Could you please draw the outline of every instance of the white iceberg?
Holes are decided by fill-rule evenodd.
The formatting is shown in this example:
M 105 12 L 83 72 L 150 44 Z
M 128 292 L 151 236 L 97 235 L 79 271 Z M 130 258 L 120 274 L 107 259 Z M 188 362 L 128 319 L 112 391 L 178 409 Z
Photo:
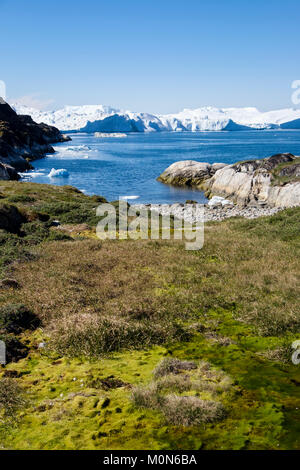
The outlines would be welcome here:
M 133 112 L 126 110 L 115 109 L 109 106 L 97 105 L 75 106 L 68 106 L 56 111 L 42 111 L 17 104 L 13 104 L 14 109 L 20 114 L 30 115 L 34 121 L 53 125 L 64 131 L 72 131 L 81 130 L 85 132 L 140 132 L 173 131 L 179 132 L 186 131 L 217 131 L 226 130 L 231 131 L 251 129 L 295 128 L 299 130 L 300 122 L 300 109 L 289 108 L 263 112 L 254 107 L 232 108 L 203 107 L 196 109 L 185 109 L 178 113 L 165 115 Z M 70 146 L 70 152 L 86 150 L 83 146 Z
M 19 173 L 22 178 L 28 178 L 26 179 L 33 178 L 41 176 L 46 176 L 43 171 L 28 171 L 30 172 L 25 172 Z
M 69 175 L 68 171 L 65 169 L 56 169 L 52 168 L 48 176 L 49 177 L 51 178 L 56 177 L 68 177 Z

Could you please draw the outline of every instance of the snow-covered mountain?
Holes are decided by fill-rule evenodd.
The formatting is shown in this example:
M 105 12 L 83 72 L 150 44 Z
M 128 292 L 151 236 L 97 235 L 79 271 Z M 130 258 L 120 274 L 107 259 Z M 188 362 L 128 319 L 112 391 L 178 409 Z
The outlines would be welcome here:
M 245 108 L 224 108 L 204 107 L 196 109 L 185 109 L 177 114 L 157 115 L 145 113 L 137 113 L 101 105 L 68 106 L 56 111 L 42 111 L 17 104 L 12 104 L 18 114 L 28 114 L 38 123 L 43 122 L 56 127 L 63 131 L 102 132 L 144 132 L 167 131 L 209 131 L 257 129 L 283 128 L 294 129 L 300 129 L 300 109 L 294 109 L 290 108 L 266 112 L 261 112 L 256 108 L 251 107 Z
M 107 117 L 120 112 L 121 111 L 108 106 L 98 105 L 72 106 L 66 106 L 62 109 L 55 111 L 42 111 L 22 105 L 15 104 L 12 104 L 12 106 L 18 114 L 27 114 L 31 116 L 33 120 L 38 123 L 43 122 L 56 127 L 65 131 L 70 130 L 78 130 L 84 127 L 88 121 L 92 121 L 101 120 Z

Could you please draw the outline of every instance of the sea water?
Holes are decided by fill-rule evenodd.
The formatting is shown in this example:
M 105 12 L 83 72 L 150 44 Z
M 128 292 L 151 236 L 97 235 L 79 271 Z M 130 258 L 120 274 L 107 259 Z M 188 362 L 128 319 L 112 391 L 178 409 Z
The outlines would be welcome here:
M 276 153 L 287 152 L 300 156 L 300 131 L 290 131 L 278 130 L 274 131 L 205 132 L 193 133 L 189 132 L 175 133 L 162 132 L 130 134 L 123 138 L 97 138 L 92 134 L 71 134 L 72 141 L 55 145 L 56 154 L 48 155 L 42 159 L 33 162 L 35 170 L 22 175 L 24 180 L 57 185 L 73 185 L 88 195 L 97 194 L 105 197 L 110 201 L 120 198 L 127 198 L 129 202 L 144 203 L 167 203 L 184 202 L 191 199 L 201 203 L 207 201 L 201 191 L 173 187 L 157 182 L 156 178 L 172 163 L 182 160 L 193 160 L 212 163 L 219 162 L 230 164 L 241 160 L 266 157 Z M 66 170 L 56 173 L 56 177 L 51 177 L 51 170 Z

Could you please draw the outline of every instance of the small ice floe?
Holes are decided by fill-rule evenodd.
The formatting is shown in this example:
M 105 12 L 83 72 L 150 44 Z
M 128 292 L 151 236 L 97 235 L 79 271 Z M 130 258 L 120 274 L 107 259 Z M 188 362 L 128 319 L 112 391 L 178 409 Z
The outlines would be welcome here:
M 48 176 L 51 178 L 56 177 L 68 177 L 69 175 L 68 171 L 65 169 L 56 169 L 52 168 Z
M 74 146 L 69 146 L 65 147 L 61 146 L 56 146 L 53 148 L 57 151 L 62 152 L 80 152 L 82 151 L 87 152 L 91 150 L 91 149 L 89 146 L 85 145 L 77 145 L 79 146 L 72 145 Z
M 127 136 L 127 134 L 123 133 L 113 132 L 109 133 L 99 132 L 95 132 L 94 135 L 97 138 L 126 138 Z
M 92 149 L 89 146 L 85 145 L 78 145 L 80 146 L 69 147 L 71 148 L 75 151 L 86 151 L 84 152 L 89 151 Z
M 54 149 L 56 153 L 55 157 L 58 158 L 72 157 L 81 158 L 86 158 L 86 154 L 90 152 L 91 152 L 91 147 L 90 147 L 86 145 L 80 145 L 76 146 L 66 146 L 68 147 L 58 146 L 54 147 Z
M 45 173 L 40 171 L 38 172 L 39 171 L 30 173 L 30 177 L 34 178 L 36 177 L 45 176 Z
M 120 198 L 118 199 L 125 200 L 134 200 L 139 198 L 140 196 L 133 195 L 131 196 L 120 196 Z
M 23 179 L 27 179 L 34 178 L 42 176 L 47 176 L 41 171 L 27 171 L 29 172 L 25 172 L 19 173 L 22 178 Z
M 209 206 L 221 205 L 224 206 L 229 205 L 233 205 L 232 201 L 230 201 L 222 197 L 217 196 L 213 196 L 208 203 Z

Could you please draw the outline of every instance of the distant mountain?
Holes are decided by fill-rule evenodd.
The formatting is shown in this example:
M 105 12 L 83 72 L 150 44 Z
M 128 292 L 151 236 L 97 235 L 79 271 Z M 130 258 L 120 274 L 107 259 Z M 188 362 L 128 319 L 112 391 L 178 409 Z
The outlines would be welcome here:
M 54 126 L 63 131 L 104 132 L 146 132 L 169 131 L 232 131 L 258 129 L 284 128 L 289 129 L 299 129 L 300 109 L 284 109 L 266 112 L 261 112 L 256 108 L 251 107 L 245 108 L 224 108 L 204 107 L 196 109 L 186 109 L 176 114 L 159 115 L 132 112 L 101 105 L 67 106 L 62 109 L 55 111 L 44 112 L 14 103 L 14 108 L 18 114 L 30 115 L 34 121 Z

